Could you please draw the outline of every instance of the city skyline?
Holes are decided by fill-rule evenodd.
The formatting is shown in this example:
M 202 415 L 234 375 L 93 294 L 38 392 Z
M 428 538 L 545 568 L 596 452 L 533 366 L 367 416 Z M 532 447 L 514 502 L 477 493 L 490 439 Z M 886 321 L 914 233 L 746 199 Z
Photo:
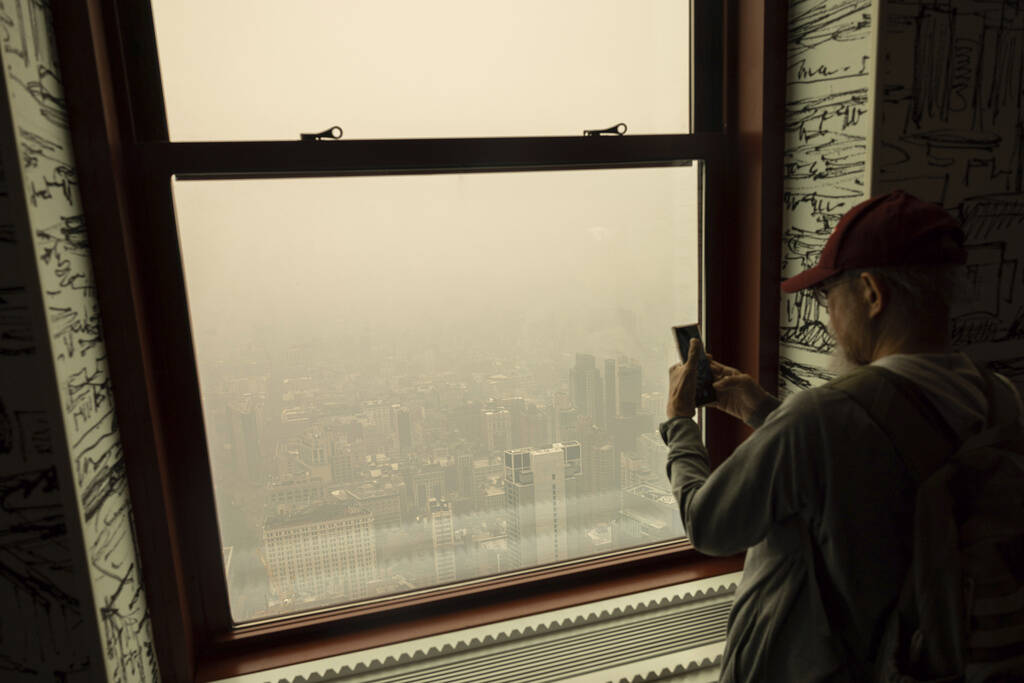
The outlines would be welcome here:
M 472 368 L 456 368 L 433 377 L 420 374 L 408 385 L 380 369 L 360 379 L 338 375 L 310 349 L 291 348 L 272 355 L 251 347 L 246 354 L 236 354 L 232 368 L 221 364 L 205 369 L 204 406 L 223 542 L 232 559 L 227 576 L 233 616 L 241 622 L 491 575 L 679 536 L 683 530 L 663 473 L 664 452 L 654 428 L 665 398 L 661 392 L 641 392 L 639 411 L 627 400 L 599 425 L 578 406 L 599 405 L 588 396 L 569 396 L 572 381 L 582 368 L 598 372 L 592 387 L 606 386 L 599 367 L 629 385 L 634 375 L 644 389 L 642 367 L 631 358 L 596 359 L 588 354 L 572 354 L 572 363 L 555 371 L 562 379 L 549 386 L 525 375 L 487 375 L 474 384 Z M 360 397 L 354 401 L 335 400 L 344 387 Z M 380 377 L 392 380 L 391 389 L 371 388 Z M 509 359 L 491 358 L 494 366 L 516 365 Z

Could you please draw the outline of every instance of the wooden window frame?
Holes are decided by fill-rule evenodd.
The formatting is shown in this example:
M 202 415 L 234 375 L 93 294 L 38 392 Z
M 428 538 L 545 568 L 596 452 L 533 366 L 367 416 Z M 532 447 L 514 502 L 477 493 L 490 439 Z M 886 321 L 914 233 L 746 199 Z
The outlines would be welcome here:
M 693 0 L 693 88 L 716 96 L 694 99 L 693 134 L 608 138 L 527 138 L 401 141 L 168 143 L 149 3 L 126 0 L 71 0 L 54 6 L 54 22 L 116 401 L 144 580 L 161 671 L 168 680 L 210 680 L 588 602 L 739 569 L 743 558 L 707 558 L 683 542 L 670 542 L 499 577 L 491 581 L 292 618 L 271 624 L 233 628 L 229 617 L 181 267 L 169 183 L 170 174 L 287 176 L 363 174 L 385 161 L 397 170 L 480 168 L 500 170 L 651 165 L 679 159 L 704 159 L 708 182 L 706 256 L 708 344 L 720 357 L 749 370 L 768 388 L 777 384 L 786 12 L 785 0 Z M 749 432 L 735 421 L 710 410 L 706 423 L 713 463 L 720 462 Z M 708 26 L 721 26 L 721 41 L 707 31 Z

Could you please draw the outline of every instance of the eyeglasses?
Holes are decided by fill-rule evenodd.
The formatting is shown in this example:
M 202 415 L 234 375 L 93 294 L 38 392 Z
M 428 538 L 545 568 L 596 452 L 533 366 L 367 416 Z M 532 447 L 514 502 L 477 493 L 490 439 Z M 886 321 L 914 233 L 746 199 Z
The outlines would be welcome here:
M 828 294 L 838 285 L 849 278 L 842 275 L 838 275 L 824 281 L 816 286 L 810 288 L 810 294 L 822 308 L 828 309 Z

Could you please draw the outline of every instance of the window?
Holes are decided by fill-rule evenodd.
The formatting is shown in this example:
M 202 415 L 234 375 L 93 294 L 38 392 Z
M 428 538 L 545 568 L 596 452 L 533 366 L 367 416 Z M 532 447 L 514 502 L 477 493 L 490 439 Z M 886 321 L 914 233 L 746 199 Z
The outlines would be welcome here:
M 293 315 L 288 329 L 309 325 L 312 307 L 334 326 L 357 317 L 341 348 L 311 351 L 312 338 L 282 345 L 282 362 L 301 369 L 380 342 L 361 342 L 358 329 L 386 330 L 408 351 L 418 345 L 401 334 L 418 315 L 417 336 L 459 335 L 458 311 L 480 311 L 492 338 L 500 336 L 501 312 L 534 301 L 549 317 L 516 327 L 520 339 L 537 339 L 545 321 L 564 319 L 591 287 L 610 299 L 667 289 L 650 318 L 669 325 L 691 314 L 703 318 L 710 347 L 771 360 L 777 316 L 758 314 L 759 289 L 773 267 L 730 269 L 724 258 L 730 243 L 757 245 L 764 227 L 727 194 L 763 180 L 737 164 L 737 138 L 722 129 L 722 8 L 668 0 L 648 3 L 603 2 L 593 18 L 577 4 L 518 3 L 481 14 L 476 3 L 409 3 L 345 3 L 353 12 L 337 30 L 354 37 L 338 48 L 313 37 L 284 79 L 273 85 L 268 64 L 246 54 L 274 55 L 283 33 L 305 30 L 318 37 L 336 2 L 279 10 L 223 15 L 246 48 L 220 35 L 221 54 L 198 61 L 180 82 L 159 78 L 159 61 L 200 55 L 201 30 L 184 47 L 158 23 L 184 5 L 156 5 L 157 28 L 145 3 L 94 4 L 57 22 L 69 99 L 82 113 L 74 131 L 89 222 L 123 230 L 90 235 L 99 268 L 123 286 L 101 289 L 114 373 L 147 585 L 151 588 L 162 665 L 189 678 L 257 667 L 369 644 L 595 596 L 602 590 L 624 592 L 735 567 L 698 557 L 681 541 L 664 540 L 649 510 L 664 502 L 645 479 L 643 459 L 612 451 L 610 480 L 619 480 L 616 520 L 581 524 L 561 491 L 592 474 L 581 424 L 644 412 L 645 377 L 663 376 L 669 350 L 630 360 L 577 342 L 549 345 L 555 361 L 531 360 L 534 378 L 551 377 L 548 385 L 482 363 L 472 413 L 483 458 L 448 444 L 405 472 L 401 447 L 438 449 L 436 416 L 428 416 L 415 383 L 402 384 L 399 398 L 347 373 L 305 382 L 303 373 L 218 372 L 218 363 L 246 364 L 257 350 L 234 338 L 221 345 L 224 326 L 254 327 L 235 304 L 258 288 L 276 317 Z M 338 262 L 345 309 L 326 298 L 289 306 L 289 292 L 244 272 L 238 208 L 257 212 L 262 236 L 306 240 L 308 258 L 288 252 L 289 240 L 261 244 L 287 263 L 273 277 L 295 282 L 330 269 L 312 226 L 326 215 L 361 249 Z M 246 511 L 245 491 L 217 485 L 223 474 L 256 480 L 284 514 L 263 527 L 260 541 L 276 606 L 247 607 L 220 571 L 224 545 L 232 546 L 231 572 L 244 571 L 247 539 L 225 538 L 217 517 Z M 434 578 L 424 583 L 391 571 L 394 586 L 380 588 L 378 525 L 407 523 L 411 506 L 431 547 L 411 567 Z M 474 259 L 423 262 L 423 252 L 438 246 L 418 233 L 391 261 L 387 230 L 433 212 L 427 236 L 474 235 Z M 591 413 L 583 423 L 552 413 L 549 431 L 517 441 L 508 436 L 520 403 L 544 394 L 564 393 L 563 412 Z M 482 526 L 476 574 L 459 576 L 468 529 L 457 520 L 460 486 L 505 526 Z M 700 239 L 705 256 L 701 286 L 716 296 L 672 300 L 682 288 L 673 248 Z M 335 72 L 363 96 L 317 104 L 274 91 L 319 82 Z M 557 257 L 571 242 L 574 219 L 598 247 L 580 247 L 572 257 L 595 264 L 575 289 Z M 461 378 L 442 384 L 443 366 L 430 381 L 431 402 L 459 405 L 471 387 Z M 476 88 L 482 112 L 444 110 L 427 95 Z M 260 414 L 273 394 L 275 426 L 302 426 L 286 438 L 259 440 Z M 313 485 L 313 469 L 333 482 L 394 479 L 394 486 L 364 491 Z M 267 482 L 262 469 L 301 462 L 312 475 Z M 533 260 L 527 245 L 493 239 L 503 220 L 510 236 L 551 243 Z M 742 435 L 709 418 L 709 442 L 727 447 Z M 190 90 L 223 115 L 197 127 Z M 627 213 L 650 217 L 632 226 L 637 243 L 612 238 Z M 345 128 L 342 140 L 306 142 L 296 138 L 335 125 Z M 555 536 L 550 544 L 527 543 L 542 513 Z M 360 49 L 358 37 L 383 33 L 394 50 Z M 249 80 L 250 94 L 218 99 L 231 79 Z M 616 401 L 597 400 L 609 368 L 614 363 Z M 537 57 L 545 68 L 499 58 L 520 49 Z M 628 322 L 648 345 L 662 343 L 647 323 Z M 432 288 L 395 285 L 401 272 L 428 279 Z M 436 350 L 390 376 L 439 363 Z M 583 136 L 622 120 L 626 135 Z M 550 210 L 531 214 L 508 200 L 510 194 Z M 397 301 L 402 325 L 382 314 L 382 301 Z M 537 497 L 548 498 L 519 517 L 508 510 Z M 565 28 L 575 24 L 595 31 L 575 43 Z M 98 138 L 110 143 L 102 156 L 82 153 Z M 325 398 L 331 381 L 359 391 Z M 665 85 L 692 70 L 691 88 Z M 393 268 L 367 287 L 369 269 Z M 312 396 L 328 418 L 307 415 Z M 298 203 L 262 204 L 282 192 Z M 214 406 L 219 388 L 228 385 L 232 397 Z M 461 297 L 460 307 L 434 305 L 444 297 Z M 354 456 L 345 446 L 377 440 Z M 359 69 L 342 57 L 359 48 Z M 733 63 L 728 93 L 742 80 Z M 679 31 L 676 17 L 690 18 L 690 29 Z M 98 56 L 92 61 L 67 58 L 80 52 Z M 419 50 L 403 62 L 399 47 Z M 198 22 L 216 28 L 215 13 Z M 481 363 L 467 351 L 459 363 Z M 634 113 L 612 115 L 619 103 Z M 233 233 L 238 244 L 215 243 Z M 465 291 L 466 280 L 488 285 Z
M 235 548 L 227 591 L 236 624 L 486 576 L 494 568 L 482 541 L 505 543 L 496 561 L 504 572 L 677 538 L 683 530 L 663 472 L 664 449 L 654 428 L 665 401 L 662 372 L 676 353 L 664 321 L 698 319 L 700 163 L 651 167 L 548 171 L 356 176 L 318 179 L 174 180 L 173 194 L 222 545 Z M 326 537 L 343 539 L 351 558 L 366 556 L 369 572 L 357 572 L 352 584 L 317 583 L 306 590 L 281 580 L 276 555 L 296 552 L 313 558 L 325 578 L 343 568 L 324 565 Z M 270 529 L 299 523 L 309 545 L 281 550 Z M 551 491 L 543 496 L 533 479 L 551 468 Z M 502 457 L 515 457 L 513 482 L 503 483 Z M 591 544 L 590 531 L 612 529 L 612 543 Z M 335 530 L 365 518 L 366 532 Z M 635 517 L 646 532 L 639 533 L 624 522 Z M 509 539 L 509 524 L 521 534 Z

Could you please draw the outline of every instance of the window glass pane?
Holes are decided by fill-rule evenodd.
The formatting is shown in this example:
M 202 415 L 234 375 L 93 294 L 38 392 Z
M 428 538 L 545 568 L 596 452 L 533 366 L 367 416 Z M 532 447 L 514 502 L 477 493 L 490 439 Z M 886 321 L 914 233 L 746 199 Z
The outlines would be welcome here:
M 343 127 L 345 138 L 369 139 L 382 138 L 573 135 L 625 121 L 631 134 L 689 132 L 689 0 L 521 0 L 517 2 L 476 0 L 299 0 L 291 3 L 274 0 L 153 0 L 153 10 L 171 140 L 297 140 L 300 133 L 319 132 L 335 124 Z
M 233 617 L 240 622 L 485 576 L 678 537 L 683 531 L 664 474 L 665 449 L 654 429 L 663 414 L 668 366 L 677 359 L 670 326 L 698 320 L 699 164 L 682 166 L 604 170 L 381 176 L 311 179 L 174 181 L 175 203 Z

